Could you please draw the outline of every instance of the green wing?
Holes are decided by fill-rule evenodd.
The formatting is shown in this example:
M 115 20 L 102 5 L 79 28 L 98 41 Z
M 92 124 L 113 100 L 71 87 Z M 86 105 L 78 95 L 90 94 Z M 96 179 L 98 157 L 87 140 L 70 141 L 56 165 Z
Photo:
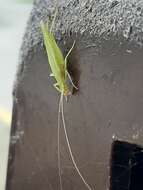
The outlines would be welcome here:
M 56 80 L 60 87 L 63 83 L 65 83 L 66 78 L 65 80 L 66 73 L 65 68 L 65 63 L 64 58 L 61 51 L 56 42 L 52 33 L 49 32 L 48 25 L 43 23 L 42 21 L 41 23 L 41 27 L 44 38 L 44 42 L 48 56 L 49 63 L 53 74 Z

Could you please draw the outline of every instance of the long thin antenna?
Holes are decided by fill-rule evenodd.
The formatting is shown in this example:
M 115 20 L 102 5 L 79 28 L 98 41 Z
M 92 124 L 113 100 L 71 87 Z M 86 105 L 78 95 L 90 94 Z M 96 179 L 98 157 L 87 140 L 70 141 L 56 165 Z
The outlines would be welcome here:
M 60 100 L 59 100 L 58 115 L 58 132 L 57 136 L 58 140 L 58 168 L 59 178 L 60 186 L 60 190 L 63 190 L 62 186 L 62 182 L 61 169 L 61 164 L 60 149 L 60 120 L 61 106 L 62 96 L 63 96 L 61 92 Z
M 79 169 L 74 158 L 71 147 L 68 136 L 65 122 L 64 113 L 64 108 L 63 97 L 63 93 L 61 96 L 61 111 L 63 124 L 64 130 L 65 135 L 67 144 L 68 146 L 68 148 L 72 162 L 77 172 L 85 185 L 88 189 L 89 190 L 93 190 L 91 188 L 84 178 Z

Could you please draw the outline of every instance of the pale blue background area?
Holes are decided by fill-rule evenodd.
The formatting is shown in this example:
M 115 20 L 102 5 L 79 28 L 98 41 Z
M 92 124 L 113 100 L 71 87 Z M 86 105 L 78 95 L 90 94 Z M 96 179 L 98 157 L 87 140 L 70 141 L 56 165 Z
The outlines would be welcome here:
M 24 33 L 24 28 L 25 28 L 32 5 L 32 1 L 25 0 L 0 0 L 0 109 L 5 110 L 6 112 L 11 114 L 12 106 L 12 90 L 18 65 L 18 57 L 19 51 L 22 41 L 22 37 Z M 6 171 L 7 165 L 7 160 L 8 150 L 9 140 L 10 124 L 8 125 L 4 124 L 1 119 L 0 122 L 0 190 L 4 190 L 5 188 Z

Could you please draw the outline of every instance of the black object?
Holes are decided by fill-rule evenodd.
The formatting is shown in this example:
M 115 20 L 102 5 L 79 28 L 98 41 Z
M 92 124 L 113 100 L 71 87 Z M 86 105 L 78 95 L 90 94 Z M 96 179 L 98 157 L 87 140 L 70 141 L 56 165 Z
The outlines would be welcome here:
M 134 144 L 132 144 L 125 142 L 119 141 L 115 141 L 113 144 L 112 152 L 111 167 L 111 190 L 125 190 L 123 189 L 132 190 L 136 190 L 143 189 L 143 182 L 142 178 L 143 174 L 143 148 Z

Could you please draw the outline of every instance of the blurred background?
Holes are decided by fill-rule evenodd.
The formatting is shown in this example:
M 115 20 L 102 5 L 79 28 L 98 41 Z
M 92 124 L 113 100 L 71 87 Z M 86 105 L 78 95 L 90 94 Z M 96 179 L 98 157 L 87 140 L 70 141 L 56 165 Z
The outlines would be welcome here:
M 18 65 L 19 50 L 22 42 L 22 38 L 28 17 L 29 16 L 32 5 L 32 0 L 0 0 L 0 190 L 4 190 L 5 188 L 6 173 L 7 165 L 8 152 L 9 140 L 10 128 L 12 109 L 12 91 L 15 78 Z

